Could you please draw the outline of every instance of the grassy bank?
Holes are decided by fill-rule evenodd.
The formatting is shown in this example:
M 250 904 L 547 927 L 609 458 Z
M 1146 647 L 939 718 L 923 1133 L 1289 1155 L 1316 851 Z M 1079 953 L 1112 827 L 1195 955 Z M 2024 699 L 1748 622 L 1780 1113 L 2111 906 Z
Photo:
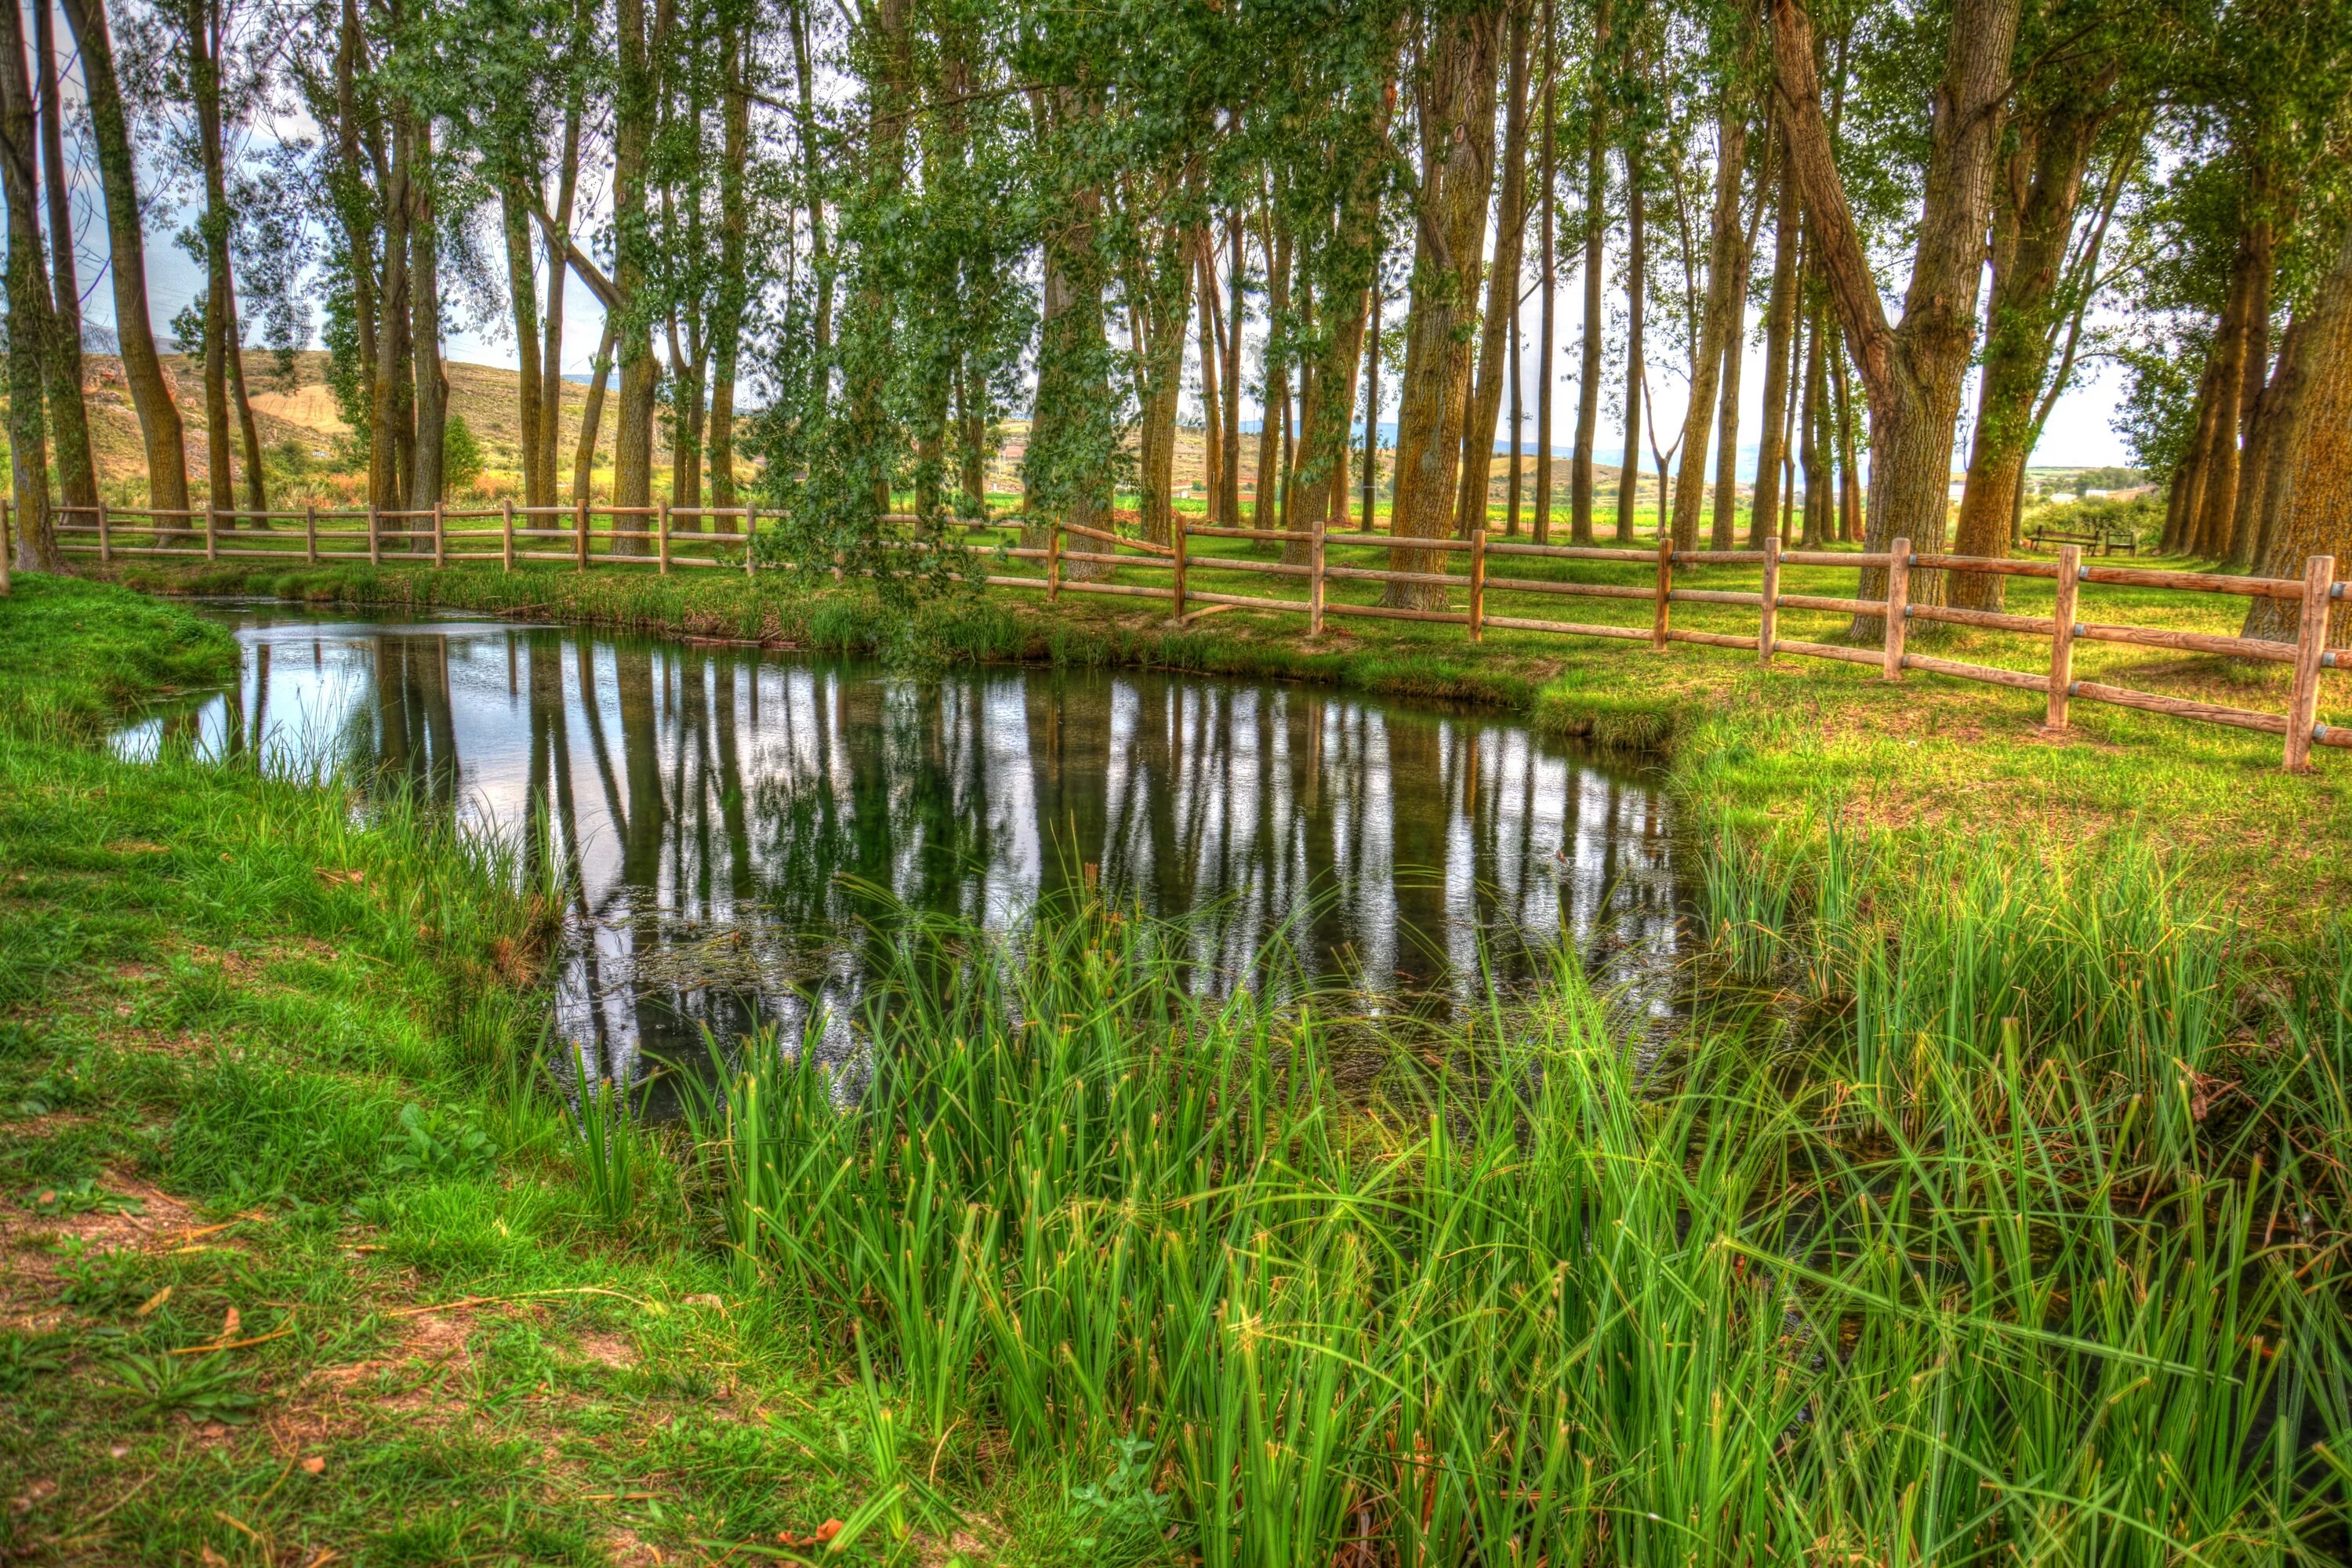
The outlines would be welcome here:
M 2078 701 L 2068 732 L 2044 732 L 2039 698 L 1915 672 L 1892 688 L 1858 667 L 1786 658 L 1766 671 L 1735 652 L 1679 645 L 1662 657 L 1638 646 L 1502 631 L 1471 647 L 1459 627 L 1355 619 L 1311 641 L 1296 616 L 1236 609 L 1178 627 L 1157 605 L 1071 595 L 1049 608 L 1039 595 L 1003 590 L 929 604 L 910 616 L 887 612 L 860 587 L 809 589 L 775 574 L 751 582 L 719 572 L 661 578 L 649 572 L 335 567 L 292 571 L 247 565 L 194 570 L 134 569 L 133 583 L 163 591 L 246 592 L 375 607 L 435 605 L 627 629 L 930 660 L 1011 660 L 1145 666 L 1238 677 L 1307 679 L 1377 695 L 1486 702 L 1517 711 L 1546 732 L 1664 755 L 1674 784 L 1696 816 L 1738 826 L 1802 823 L 2024 837 L 2096 858 L 2112 838 L 2155 846 L 2199 885 L 2228 900 L 2266 940 L 2308 941 L 2324 911 L 2352 900 L 2352 755 L 2323 752 L 2311 775 L 2282 774 L 2276 738 Z M 2078 677 L 2273 712 L 2284 708 L 2284 668 L 2087 641 L 2075 647 Z M 2234 633 L 2239 600 L 2101 585 L 2085 592 L 2085 616 L 2181 631 Z M 1998 633 L 1919 627 L 1912 645 L 1947 658 L 2032 669 L 2043 645 Z M 1752 610 L 1677 605 L 1676 624 L 1728 633 L 1753 632 Z M 1850 571 L 1792 568 L 1788 592 L 1850 594 Z M 1782 617 L 1782 637 L 1835 641 L 1841 617 L 1795 611 Z M 2047 614 L 2052 585 L 2024 579 L 2010 584 L 2014 613 Z M 1595 620 L 1644 621 L 1647 605 L 1578 600 L 1577 616 Z M 2324 683 L 2322 717 L 2352 724 L 2352 679 Z M 1580 579 L 1633 585 L 1648 567 L 1576 563 Z M 1753 570 L 1718 568 L 1677 576 L 1701 587 L 1753 587 Z M 1286 591 L 1287 580 L 1257 576 L 1223 585 L 1252 593 Z M 1532 576 L 1570 569 L 1541 561 L 1511 568 Z M 1248 545 L 1219 540 L 1202 548 L 1239 555 Z M 1344 584 L 1346 593 L 1369 597 L 1373 584 Z
M 804 1456 L 835 1405 L 834 1376 L 793 1321 L 757 1309 L 681 1217 L 677 1177 L 650 1163 L 625 1215 L 600 1207 L 581 1139 L 553 1097 L 529 1088 L 540 1023 L 536 974 L 552 929 L 544 901 L 512 890 L 498 852 L 393 805 L 357 820 L 347 795 L 173 757 L 132 766 L 94 743 L 122 702 L 223 678 L 236 657 L 226 636 L 172 605 L 74 581 L 22 575 L 0 606 L 0 1559 L 12 1563 L 648 1563 L 708 1561 L 693 1540 L 775 1543 L 854 1512 L 863 1487 Z
M 1572 967 L 1453 1031 L 1401 1033 L 1335 995 L 1198 994 L 1184 932 L 1094 902 L 1048 910 L 1012 946 L 951 924 L 906 929 L 856 1025 L 880 1069 L 855 1108 L 779 1052 L 730 1048 L 686 1127 L 647 1130 L 604 1098 L 571 1114 L 530 1069 L 547 910 L 498 854 L 411 813 L 175 757 L 132 766 L 89 744 L 120 701 L 221 673 L 224 641 L 168 605 L 37 576 L 0 607 L 0 1471 L 13 1477 L 0 1552 L 30 1562 L 1189 1563 L 1312 1568 L 1345 1563 L 2298 1563 L 2341 1559 L 2352 1435 L 2346 1218 L 2352 1200 L 2352 935 L 2317 922 L 2290 967 L 2269 962 L 2209 889 L 2117 826 L 2107 855 L 2035 857 L 2025 840 L 1879 831 L 1871 814 L 1822 813 L 1698 844 L 1712 949 L 1689 1037 L 1655 1060 L 1627 1052 Z M 1122 629 L 1023 622 L 1072 658 Z M 1678 732 L 1680 766 L 1718 752 L 1706 717 Z M 801 623 L 870 612 L 820 598 Z

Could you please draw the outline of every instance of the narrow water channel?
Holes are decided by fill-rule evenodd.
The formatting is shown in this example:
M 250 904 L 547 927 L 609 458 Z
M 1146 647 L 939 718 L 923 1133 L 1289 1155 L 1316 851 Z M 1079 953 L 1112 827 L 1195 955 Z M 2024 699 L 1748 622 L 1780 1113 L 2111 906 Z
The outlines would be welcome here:
M 1142 672 L 986 668 L 917 676 L 847 661 L 466 618 L 374 620 L 273 605 L 215 605 L 246 649 L 236 686 L 128 728 L 116 743 L 131 755 L 183 744 L 290 772 L 338 765 L 373 788 L 396 778 L 463 822 L 506 834 L 565 873 L 571 900 L 554 1026 L 625 1083 L 662 1058 L 700 1058 L 703 1028 L 727 1042 L 766 1025 L 794 1039 L 822 1010 L 821 1055 L 850 1057 L 865 943 L 903 907 L 1007 929 L 1041 896 L 1085 878 L 1156 914 L 1191 917 L 1201 984 L 1214 990 L 1247 982 L 1254 954 L 1283 937 L 1312 976 L 1358 992 L 1365 1007 L 1465 1008 L 1486 985 L 1522 982 L 1570 942 L 1594 978 L 1663 1022 L 1680 937 L 1675 857 L 1664 799 L 1645 779 L 1484 714 L 1378 702 L 1314 688 Z

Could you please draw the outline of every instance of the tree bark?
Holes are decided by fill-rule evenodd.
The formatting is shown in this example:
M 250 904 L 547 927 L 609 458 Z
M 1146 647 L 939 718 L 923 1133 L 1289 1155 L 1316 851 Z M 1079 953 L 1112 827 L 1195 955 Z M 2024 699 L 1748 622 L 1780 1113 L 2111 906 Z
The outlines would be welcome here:
M 1744 273 L 1740 204 L 1748 134 L 1746 107 L 1727 84 L 1717 111 L 1717 155 L 1708 258 L 1708 277 L 1700 335 L 1694 345 L 1691 375 L 1672 511 L 1672 526 L 1676 549 L 1696 549 L 1700 517 L 1707 499 L 1708 460 L 1727 342 L 1736 345 L 1743 335 L 1732 319 L 1734 273 Z
M 613 314 L 608 312 L 598 349 L 593 362 L 591 381 L 584 399 L 582 424 L 574 453 L 572 492 L 574 502 L 593 497 L 593 472 L 602 416 L 615 348 L 616 326 Z
M 1463 447 L 1456 506 L 1456 532 L 1465 540 L 1486 524 L 1497 423 L 1501 406 L 1507 345 L 1516 339 L 1527 212 L 1526 181 L 1530 58 L 1530 19 L 1528 0 L 1511 0 L 1506 27 L 1504 146 L 1499 195 L 1495 218 L 1495 255 L 1486 273 L 1487 289 L 1476 365 L 1462 438 Z
M 525 506 L 553 505 L 553 477 L 538 435 L 542 422 L 538 304 L 532 264 L 533 239 L 530 216 L 520 192 L 510 184 L 500 189 L 500 211 L 508 266 L 509 301 L 518 340 L 518 416 L 522 434 L 521 451 Z
M 739 20 L 722 25 L 722 137 L 719 180 L 720 231 L 719 276 L 709 321 L 712 382 L 708 445 L 711 505 L 721 510 L 740 505 L 734 459 L 734 405 L 742 322 L 748 301 L 749 207 L 744 188 L 750 156 L 750 93 L 746 24 Z
M 371 416 L 371 503 L 381 510 L 407 510 L 409 503 L 415 431 L 415 385 L 413 371 L 409 230 L 413 205 L 409 192 L 413 158 L 410 130 L 406 114 L 396 107 L 390 116 L 392 153 L 381 192 L 383 270 Z
M 2267 219 L 2257 217 L 2245 225 L 2241 233 L 2229 291 L 2215 343 L 2212 382 L 2213 400 L 2200 426 L 2206 441 L 2199 467 L 2200 477 L 2196 513 L 2189 520 L 2192 552 L 2217 560 L 2230 553 L 2240 471 L 2242 417 L 2255 295 L 2266 294 L 2271 265 Z
M 1473 363 L 1467 328 L 1475 310 L 1490 194 L 1496 96 L 1496 57 L 1503 29 L 1503 5 L 1496 0 L 1440 15 L 1414 89 L 1422 152 L 1412 304 L 1401 400 L 1391 532 L 1397 538 L 1447 538 L 1454 524 L 1465 397 Z M 1430 609 L 1441 604 L 1444 591 L 1427 584 L 1387 584 L 1382 603 L 1392 607 Z M 1398 549 L 1389 556 L 1391 570 L 1427 573 L 1444 569 L 1433 552 Z
M 1620 472 L 1615 526 L 1615 541 L 1622 545 L 1633 542 L 1639 479 L 1643 396 L 1645 385 L 1643 346 L 1646 258 L 1644 162 L 1641 133 L 1637 126 L 1623 153 L 1626 176 L 1628 235 L 1626 281 L 1628 324 L 1625 383 L 1625 449 Z
M 1286 419 L 1288 404 L 1287 370 L 1277 342 L 1288 314 L 1289 241 L 1287 230 L 1275 224 L 1270 216 L 1261 226 L 1261 243 L 1267 258 L 1268 335 L 1262 354 L 1262 416 L 1255 458 L 1255 493 L 1251 527 L 1262 530 L 1280 529 L 1282 491 L 1286 473 L 1282 458 L 1281 427 Z
M 1540 24 L 1542 37 L 1542 133 L 1537 200 L 1539 204 L 1541 300 L 1538 352 L 1538 382 L 1537 399 L 1538 447 L 1535 461 L 1532 538 L 1538 544 L 1549 542 L 1552 489 L 1552 425 L 1558 265 L 1555 228 L 1557 197 L 1557 25 L 1553 0 L 1544 0 Z M 1515 397 L 1518 377 L 1514 370 Z
M 43 398 L 43 369 L 54 324 L 48 279 L 39 240 L 37 140 L 20 7 L 0 7 L 0 198 L 5 198 L 7 230 L 6 273 L 9 407 L 8 428 L 15 515 L 16 565 L 22 570 L 58 572 L 64 564 L 54 531 Z
M 1780 158 L 1775 225 L 1775 264 L 1766 310 L 1766 356 L 1758 472 L 1753 495 L 1748 548 L 1759 549 L 1777 527 L 1780 506 L 1785 409 L 1794 369 L 1791 359 L 1797 306 L 1796 287 L 1801 235 L 1800 205 L 1792 159 Z
M 1861 373 L 1871 417 L 1871 496 L 1864 540 L 1873 551 L 1904 536 L 1920 550 L 1939 549 L 1945 542 L 1952 449 L 1964 379 L 1972 356 L 1994 162 L 2001 133 L 2000 109 L 2008 93 L 2021 0 L 1955 0 L 1943 75 L 1935 97 L 1918 237 L 1901 323 L 1891 328 L 1843 187 L 1820 100 L 1811 19 L 1801 0 L 1770 0 L 1776 74 L 1790 127 L 1788 142 L 1840 325 Z M 1915 603 L 1940 604 L 1945 591 L 1938 573 L 1914 574 L 1909 589 Z M 1884 571 L 1865 571 L 1859 597 L 1883 594 Z M 1851 635 L 1875 636 L 1881 617 L 1860 616 Z
M 614 288 L 617 298 L 616 343 L 620 373 L 616 417 L 614 503 L 617 508 L 650 507 L 655 416 L 660 373 L 653 353 L 650 313 L 646 300 L 653 243 L 648 206 L 648 166 L 656 106 L 655 70 L 650 58 L 645 0 L 616 0 L 616 47 L 614 120 Z M 643 541 L 614 539 L 615 553 L 645 553 Z
M 2300 382 L 2289 424 L 2280 436 L 2286 451 L 2269 505 L 2274 517 L 2256 568 L 2263 576 L 2301 578 L 2306 557 L 2332 553 L 2341 564 L 2352 559 L 2352 225 L 2347 226 L 2307 311 L 2307 369 L 2298 373 Z M 2252 599 L 2242 635 L 2283 642 L 2295 641 L 2300 605 L 2293 600 Z M 2334 647 L 2352 642 L 2352 597 L 2335 601 L 2329 613 L 2327 640 Z
M 415 459 L 410 492 L 412 508 L 422 510 L 444 500 L 445 451 L 448 388 L 441 354 L 440 297 L 438 276 L 437 174 L 429 118 L 418 118 L 412 128 L 415 166 L 408 184 L 413 215 L 409 227 L 413 356 L 415 388 Z M 429 541 L 418 541 L 419 547 L 429 547 Z
M 2252 434 L 2245 450 L 2240 502 L 2242 511 L 2252 511 L 2245 561 L 2234 563 L 2248 567 L 2264 557 L 2275 529 L 2278 510 L 2272 499 L 2285 483 L 2285 460 L 2292 455 L 2286 433 L 2291 429 L 2311 372 L 2308 315 L 2300 312 L 2292 320 L 2281 342 L 2275 370 L 2259 397 Z
M 1198 342 L 1203 416 L 1203 486 L 1208 522 L 1224 526 L 1220 510 L 1223 484 L 1223 413 L 1218 363 L 1223 333 L 1218 310 L 1213 228 L 1203 226 L 1194 268 L 1199 296 L 1197 314 Z
M 1597 421 L 1601 400 L 1604 342 L 1603 282 L 1606 230 L 1608 114 L 1602 82 L 1602 63 L 1608 45 L 1612 16 L 1611 0 L 1596 0 L 1592 66 L 1589 74 L 1583 240 L 1583 317 L 1580 357 L 1580 388 L 1575 439 L 1571 461 L 1571 542 L 1583 546 L 1593 542 Z
M 2049 374 L 2054 307 L 2073 235 L 2084 175 L 2099 134 L 2114 112 L 2106 99 L 2119 68 L 2110 62 L 2096 80 L 2071 85 L 2021 129 L 2022 143 L 2005 184 L 2002 217 L 1996 222 L 1996 258 L 1978 416 L 1955 539 L 1956 554 L 2006 557 L 2013 498 L 2028 457 L 2034 409 Z M 2002 604 L 2006 576 L 1964 573 L 1951 584 L 1952 603 L 1966 607 L 1997 611 Z
M 141 426 L 148 474 L 150 504 L 163 510 L 182 510 L 188 505 L 183 421 L 163 373 L 154 339 L 146 281 L 142 227 L 127 121 L 115 68 L 104 0 L 62 0 L 79 49 L 107 216 L 117 336 L 129 392 Z
M 82 387 L 82 323 L 70 195 L 64 153 L 52 0 L 34 0 L 36 75 L 51 248 L 54 315 L 45 363 L 51 420 L 56 431 L 57 464 L 65 505 L 93 509 L 100 503 Z
M 1826 455 L 1819 437 L 1824 396 L 1825 334 L 1818 319 L 1808 334 L 1806 364 L 1801 407 L 1800 460 L 1805 479 L 1801 539 L 1806 548 L 1816 548 L 1827 542 L 1834 517 Z M 1817 318 L 1822 307 L 1816 306 Z
M 1765 204 L 1765 191 L 1771 179 L 1773 142 L 1768 126 L 1765 160 L 1758 171 L 1756 207 L 1742 229 L 1730 287 L 1722 348 L 1716 481 L 1710 540 L 1711 549 L 1728 551 L 1737 546 L 1738 439 L 1740 433 L 1740 403 L 1747 335 L 1746 316 L 1758 230 Z

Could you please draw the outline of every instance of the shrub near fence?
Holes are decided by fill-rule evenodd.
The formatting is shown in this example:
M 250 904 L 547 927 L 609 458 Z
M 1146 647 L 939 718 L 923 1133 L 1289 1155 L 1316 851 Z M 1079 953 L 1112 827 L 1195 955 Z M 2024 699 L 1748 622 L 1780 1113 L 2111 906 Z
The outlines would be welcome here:
M 2331 603 L 2346 595 L 2331 556 L 2310 557 L 2301 581 L 2085 563 L 2079 545 L 2065 544 L 2055 563 L 1914 552 L 1904 539 L 1879 553 L 1787 551 L 1772 539 L 1759 551 L 1676 551 L 1664 539 L 1655 551 L 1473 538 L 1417 539 L 1313 528 L 1304 563 L 1191 555 L 1191 539 L 1301 542 L 1292 531 L 1197 524 L 1181 518 L 1168 545 L 1075 524 L 1054 524 L 1045 546 L 994 546 L 995 557 L 1040 563 L 1042 576 L 989 573 L 989 585 L 1168 601 L 1178 617 L 1223 606 L 1306 615 L 1313 636 L 1334 616 L 1461 625 L 1476 643 L 1487 628 L 1645 642 L 1661 653 L 1675 642 L 1752 651 L 1767 665 L 1780 655 L 1864 664 L 1895 682 L 1912 670 L 2043 693 L 2047 726 L 2064 728 L 2072 700 L 2093 701 L 2283 736 L 2284 767 L 2304 772 L 2313 745 L 2352 748 L 2352 729 L 2316 721 L 2322 671 L 2352 667 L 2352 650 L 2325 646 Z M 436 566 L 452 561 L 561 562 L 575 566 L 734 567 L 738 563 L 698 552 L 742 547 L 741 569 L 755 572 L 756 509 L 618 508 L 606 506 L 516 507 L 488 510 L 177 512 L 100 507 L 58 509 L 62 547 L 110 563 L 119 555 L 383 561 L 388 541 L 415 559 L 427 540 Z M 2075 679 L 2071 667 L 2078 640 L 2129 644 L 2292 665 L 2287 712 L 2270 713 Z M 2299 635 L 2294 644 L 2076 620 L 2080 585 L 2102 584 L 2299 601 Z M 2052 579 L 2057 586 L 2053 614 L 2046 618 L 1909 602 L 1913 570 L 1940 570 Z M 2049 639 L 2048 669 L 2041 674 L 1908 652 L 1905 636 L 1912 622 L 1951 624 Z M 1649 627 L 1491 613 L 1494 595 L 1636 600 L 1653 606 Z M 1638 585 L 1492 575 L 1488 562 L 1496 558 L 1655 563 L 1654 583 Z M 1781 638 L 1776 626 L 1780 609 L 1839 613 L 1880 619 L 1886 629 L 1878 648 Z M 1784 565 L 1885 569 L 1886 597 L 1869 599 L 1781 592 Z M 1449 596 L 1444 609 L 1330 602 L 1325 589 L 1331 581 L 1419 584 Z M 1467 573 L 1417 571 L 1332 562 L 1333 548 L 1466 556 Z M 1739 636 L 1673 626 L 1674 604 L 1754 606 L 1757 634 Z M 1759 565 L 1763 584 L 1755 592 L 1675 587 L 1676 566 Z M 1305 600 L 1200 587 L 1196 573 L 1302 579 Z M 300 549 L 278 529 L 222 530 L 222 519 L 257 518 L 303 524 Z M 739 532 L 678 531 L 678 519 L 740 519 Z M 1106 580 L 1120 568 L 1168 572 L 1165 585 Z M 0 500 L 0 541 L 5 541 L 6 501 Z M 651 548 L 621 551 L 623 540 Z

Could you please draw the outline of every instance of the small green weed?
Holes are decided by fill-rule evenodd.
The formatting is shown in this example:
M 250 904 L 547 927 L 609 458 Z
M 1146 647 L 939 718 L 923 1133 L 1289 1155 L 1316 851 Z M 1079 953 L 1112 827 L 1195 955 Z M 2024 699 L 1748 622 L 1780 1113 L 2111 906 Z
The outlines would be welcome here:
M 95 1178 L 86 1177 L 75 1183 L 45 1188 L 27 1195 L 25 1205 L 36 1213 L 52 1217 L 97 1212 L 110 1214 L 137 1214 L 143 1211 L 144 1201 L 134 1196 L 107 1192 L 97 1184 Z
M 144 1279 L 143 1259 L 123 1249 L 92 1249 L 79 1238 L 67 1237 L 55 1244 L 61 1259 L 55 1270 L 64 1303 L 92 1312 L 112 1311 L 133 1306 L 150 1296 Z
M 1114 1441 L 1115 1460 L 1109 1474 L 1100 1481 L 1073 1488 L 1070 1494 L 1071 1513 L 1087 1531 L 1074 1543 L 1094 1561 L 1132 1560 L 1144 1554 L 1158 1543 L 1169 1521 L 1170 1499 L 1151 1487 L 1153 1446 L 1140 1437 L 1129 1436 Z
M 114 1381 L 102 1386 L 129 1399 L 134 1417 L 153 1420 L 177 1412 L 197 1420 L 237 1424 L 248 1419 L 256 1400 L 225 1354 L 218 1352 L 200 1358 L 131 1352 L 108 1360 L 103 1366 Z
M 65 1364 L 63 1337 L 55 1335 L 9 1333 L 0 1336 L 0 1394 L 13 1394 L 28 1385 L 37 1376 L 61 1371 Z
M 400 1129 L 384 1136 L 387 1150 L 382 1164 L 386 1176 L 441 1179 L 487 1168 L 494 1163 L 499 1149 L 478 1128 L 463 1125 L 444 1135 L 419 1104 L 409 1103 L 399 1113 Z

